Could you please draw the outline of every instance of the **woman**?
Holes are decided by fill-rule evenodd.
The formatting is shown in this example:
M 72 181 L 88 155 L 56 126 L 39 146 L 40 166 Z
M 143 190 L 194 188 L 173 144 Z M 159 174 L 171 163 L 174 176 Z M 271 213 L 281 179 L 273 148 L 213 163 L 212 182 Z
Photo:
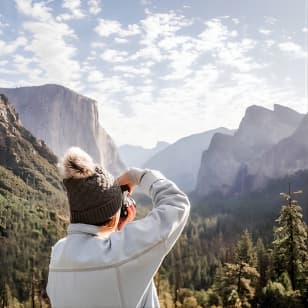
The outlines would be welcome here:
M 79 148 L 73 147 L 65 154 L 60 167 L 70 206 L 70 222 L 67 236 L 56 243 L 52 250 L 47 288 L 47 292 L 53 308 L 68 307 L 76 308 L 107 307 L 160 307 L 153 278 L 163 260 L 178 239 L 187 221 L 189 215 L 190 205 L 188 198 L 174 183 L 167 179 L 158 171 L 133 168 L 124 173 L 115 181 L 108 171 L 95 165 L 90 156 Z M 152 199 L 154 207 L 146 217 L 137 221 L 133 221 L 136 211 L 134 205 L 130 205 L 127 209 L 127 215 L 121 217 L 121 209 L 126 201 L 125 187 L 130 195 L 136 186 Z

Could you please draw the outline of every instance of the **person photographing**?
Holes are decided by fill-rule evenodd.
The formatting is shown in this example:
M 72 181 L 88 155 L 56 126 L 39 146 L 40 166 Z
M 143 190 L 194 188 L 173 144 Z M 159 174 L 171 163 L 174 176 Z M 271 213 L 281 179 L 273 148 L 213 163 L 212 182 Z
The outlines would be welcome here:
M 52 249 L 47 286 L 47 292 L 53 308 L 72 307 L 76 308 L 107 307 L 125 308 L 140 307 L 159 307 L 159 302 L 153 278 L 164 258 L 174 245 L 183 230 L 189 216 L 190 204 L 186 195 L 171 181 L 165 178 L 159 171 L 135 168 L 131 168 L 115 180 L 107 170 L 94 164 L 92 158 L 85 152 L 79 148 L 73 147 L 66 152 L 60 165 L 60 170 L 67 193 L 70 209 L 70 222 L 67 236 L 56 243 Z M 137 210 L 129 197 L 136 186 L 153 200 L 153 208 L 145 218 L 133 221 Z

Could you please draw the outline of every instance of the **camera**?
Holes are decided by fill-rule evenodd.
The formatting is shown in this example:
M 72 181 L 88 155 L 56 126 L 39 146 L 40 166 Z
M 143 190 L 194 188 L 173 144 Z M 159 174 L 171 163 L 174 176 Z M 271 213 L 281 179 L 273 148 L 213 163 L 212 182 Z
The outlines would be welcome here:
M 127 208 L 132 205 L 136 207 L 136 203 L 134 199 L 127 194 L 126 191 L 129 191 L 129 189 L 128 185 L 122 185 L 121 187 L 123 195 L 121 209 L 120 217 L 122 218 L 126 218 L 128 216 L 128 212 Z
M 128 196 L 125 196 L 122 202 L 120 217 L 123 218 L 127 217 L 128 215 L 127 207 L 132 206 L 132 205 L 136 207 L 136 203 L 134 199 Z

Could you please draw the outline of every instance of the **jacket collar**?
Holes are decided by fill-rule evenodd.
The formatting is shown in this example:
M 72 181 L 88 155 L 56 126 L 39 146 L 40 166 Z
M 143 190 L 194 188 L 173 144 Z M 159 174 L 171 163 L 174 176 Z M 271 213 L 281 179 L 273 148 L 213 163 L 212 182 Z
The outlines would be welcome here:
M 110 235 L 110 233 L 106 234 L 105 232 L 101 232 L 98 226 L 88 224 L 76 223 L 70 223 L 67 230 L 68 235 L 73 234 L 82 234 L 95 235 L 100 237 L 104 239 L 108 239 Z
M 101 232 L 99 232 L 99 227 L 94 225 L 78 223 L 69 224 L 69 225 L 67 230 L 68 234 L 78 234 L 83 233 L 88 234 L 97 235 Z

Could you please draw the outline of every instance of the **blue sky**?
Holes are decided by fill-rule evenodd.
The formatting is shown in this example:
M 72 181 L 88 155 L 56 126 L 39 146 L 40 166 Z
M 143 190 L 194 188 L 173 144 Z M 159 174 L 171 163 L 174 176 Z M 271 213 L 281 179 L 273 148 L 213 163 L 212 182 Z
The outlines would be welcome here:
M 307 35 L 307 0 L 204 0 L 186 1 L 174 0 L 160 1 L 140 0 L 136 1 L 98 0 L 44 0 L 1 0 L 0 8 L 0 87 L 12 87 L 55 83 L 63 85 L 97 100 L 101 124 L 106 128 L 118 145 L 126 143 L 152 147 L 159 140 L 173 142 L 182 137 L 222 126 L 237 128 L 246 108 L 254 103 L 271 109 L 276 102 L 307 113 L 307 100 L 306 96 L 307 82 L 305 78 L 307 55 L 306 39 Z

